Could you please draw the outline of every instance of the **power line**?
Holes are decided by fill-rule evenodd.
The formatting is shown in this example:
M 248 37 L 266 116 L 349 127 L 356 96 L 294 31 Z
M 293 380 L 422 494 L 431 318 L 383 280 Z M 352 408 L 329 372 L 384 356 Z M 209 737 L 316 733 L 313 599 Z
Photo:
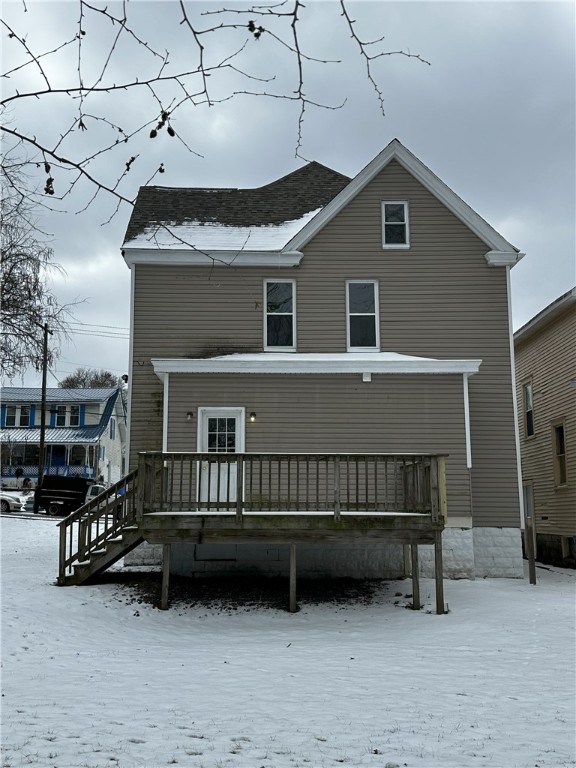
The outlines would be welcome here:
M 77 322 L 72 322 L 68 324 L 71 326 L 80 326 L 98 328 L 105 328 L 123 330 L 129 331 L 129 327 L 110 325 L 99 324 L 85 323 L 79 321 Z

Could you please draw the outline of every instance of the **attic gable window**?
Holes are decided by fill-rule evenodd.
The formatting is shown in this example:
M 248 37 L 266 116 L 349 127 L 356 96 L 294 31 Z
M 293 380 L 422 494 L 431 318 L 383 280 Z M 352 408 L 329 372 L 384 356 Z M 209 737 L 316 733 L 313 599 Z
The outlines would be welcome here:
M 408 203 L 404 201 L 382 201 L 382 236 L 383 248 L 409 248 L 409 234 Z
M 266 280 L 264 286 L 265 320 L 264 343 L 265 350 L 284 351 L 295 351 L 296 347 L 295 318 L 295 280 L 279 281 Z

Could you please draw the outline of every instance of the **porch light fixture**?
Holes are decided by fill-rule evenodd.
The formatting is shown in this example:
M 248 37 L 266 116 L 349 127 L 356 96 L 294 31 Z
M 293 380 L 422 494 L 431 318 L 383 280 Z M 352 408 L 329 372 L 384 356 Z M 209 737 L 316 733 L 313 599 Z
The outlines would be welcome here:
M 256 421 L 256 412 L 252 411 L 249 415 L 249 419 L 252 423 Z
M 193 420 L 193 412 L 187 412 L 186 415 L 186 420 L 189 422 Z

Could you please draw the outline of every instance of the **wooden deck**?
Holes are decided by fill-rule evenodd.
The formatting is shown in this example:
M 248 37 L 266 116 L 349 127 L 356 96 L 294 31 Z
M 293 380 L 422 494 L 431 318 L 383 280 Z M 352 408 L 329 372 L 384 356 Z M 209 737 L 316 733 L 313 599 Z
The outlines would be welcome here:
M 418 545 L 434 545 L 437 613 L 444 613 L 441 538 L 446 516 L 445 456 L 438 455 L 408 454 L 261 454 L 148 452 L 140 454 L 138 469 L 60 523 L 60 561 L 58 584 L 78 584 L 99 573 L 143 541 L 163 545 L 162 607 L 168 607 L 170 545 L 180 543 L 249 543 L 290 545 L 290 610 L 296 610 L 296 554 L 299 543 L 327 546 L 352 542 L 399 543 L 411 546 L 413 605 L 419 609 Z

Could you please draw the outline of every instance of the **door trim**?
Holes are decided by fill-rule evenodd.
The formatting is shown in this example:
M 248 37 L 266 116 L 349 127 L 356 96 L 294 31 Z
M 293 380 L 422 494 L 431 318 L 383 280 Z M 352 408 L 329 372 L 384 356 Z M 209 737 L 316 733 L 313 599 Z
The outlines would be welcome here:
M 207 452 L 207 445 L 204 450 L 200 449 L 203 444 L 203 432 L 205 419 L 212 415 L 217 418 L 232 417 L 237 417 L 239 427 L 237 433 L 236 453 L 245 453 L 245 407 L 198 406 L 197 445 L 197 453 Z

